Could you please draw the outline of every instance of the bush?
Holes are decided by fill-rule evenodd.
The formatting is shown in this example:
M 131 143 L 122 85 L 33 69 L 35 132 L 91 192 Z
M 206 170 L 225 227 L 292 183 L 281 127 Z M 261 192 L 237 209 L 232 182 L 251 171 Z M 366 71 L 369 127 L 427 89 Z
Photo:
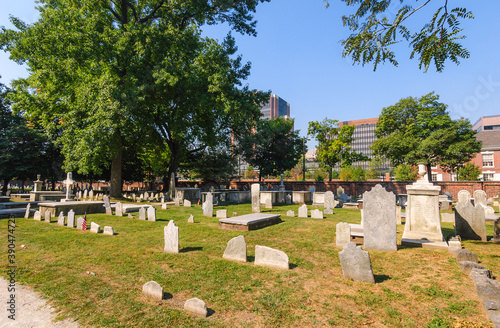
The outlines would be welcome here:
M 344 181 L 365 181 L 366 179 L 366 171 L 360 167 L 359 166 L 355 167 L 353 165 L 341 168 L 339 175 L 341 180 Z
M 395 180 L 398 181 L 416 181 L 418 178 L 418 167 L 407 164 L 402 164 L 397 166 L 394 170 Z
M 316 169 L 314 173 L 314 180 L 318 182 L 320 182 L 324 181 L 327 175 L 323 170 L 319 169 Z
M 457 170 L 458 176 L 458 180 L 461 181 L 475 181 L 479 180 L 479 175 L 482 173 L 480 167 L 470 162 L 468 163 L 467 163 L 462 167 Z

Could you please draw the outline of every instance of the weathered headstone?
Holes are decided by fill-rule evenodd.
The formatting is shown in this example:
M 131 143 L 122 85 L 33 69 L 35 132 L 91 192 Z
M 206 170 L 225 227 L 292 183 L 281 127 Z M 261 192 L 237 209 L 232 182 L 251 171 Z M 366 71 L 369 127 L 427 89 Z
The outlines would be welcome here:
M 105 207 L 105 214 L 108 215 L 113 215 L 111 206 L 109 198 L 106 194 L 103 198 L 104 203 Z
M 207 317 L 208 313 L 208 310 L 206 304 L 201 300 L 197 298 L 194 298 L 187 300 L 184 305 L 184 309 L 189 312 L 199 317 Z
M 333 211 L 333 209 L 331 208 L 327 208 L 324 210 L 324 214 L 334 214 Z
M 295 217 L 295 214 L 293 210 L 288 210 L 286 214 L 286 216 L 293 217 Z
M 364 206 L 363 204 L 364 250 L 397 251 L 397 230 L 395 196 L 393 192 L 387 192 L 379 183 L 369 191 L 364 192 L 363 197 Z
M 155 222 L 156 220 L 156 211 L 155 207 L 151 206 L 150 205 L 147 209 L 147 215 L 148 221 L 152 221 Z
M 157 282 L 153 281 L 150 281 L 143 285 L 142 290 L 143 294 L 144 294 L 157 300 L 162 300 L 164 294 L 163 289 Z
M 165 246 L 164 251 L 170 253 L 179 253 L 179 228 L 175 225 L 173 220 L 170 220 L 167 226 L 164 227 L 164 234 Z
M 345 247 L 350 242 L 351 238 L 351 228 L 350 224 L 342 222 L 339 222 L 336 226 L 336 246 L 339 247 Z
M 306 205 L 304 203 L 303 205 L 299 207 L 298 212 L 298 217 L 307 218 L 308 216 L 308 210 Z
M 401 216 L 402 212 L 401 206 L 395 206 L 396 212 L 396 221 L 397 225 L 401 225 L 402 224 L 402 220 Z
M 136 202 L 136 194 L 134 193 L 133 192 L 132 197 L 133 202 Z
M 454 252 L 457 262 L 461 262 L 465 261 L 478 263 L 479 261 L 478 256 L 467 249 L 460 249 Z
M 313 209 L 315 210 L 311 210 L 311 218 L 318 219 L 322 219 L 324 218 L 323 213 L 323 212 L 318 209 Z
M 371 283 L 375 283 L 374 277 L 372 269 L 370 257 L 368 252 L 363 250 L 353 242 L 349 242 L 339 254 L 343 275 L 344 278 L 351 279 L 358 281 L 366 282 Z
M 492 239 L 491 238 L 491 242 L 496 243 L 500 243 L 500 219 L 496 219 L 494 223 L 494 235 Z
M 441 213 L 441 221 L 444 222 L 455 222 L 455 214 L 453 213 Z
M 458 202 L 455 207 L 455 226 L 456 234 L 460 235 L 463 240 L 478 240 L 487 241 L 484 208 L 481 202 L 482 195 L 478 193 L 479 202 L 475 202 L 475 206 L 471 204 L 469 191 L 461 190 L 458 194 Z
M 83 193 L 83 199 L 85 199 L 85 201 L 88 197 L 88 191 L 86 188 Z
M 77 219 L 77 223 L 76 228 L 80 230 L 83 230 L 82 223 L 83 225 L 84 219 L 83 217 L 78 217 Z
M 161 206 L 162 210 L 167 210 L 167 204 L 166 203 L 162 203 Z
M 89 194 L 89 198 L 92 202 L 94 199 L 94 191 L 92 190 L 90 190 L 88 196 Z
M 117 216 L 121 216 L 119 217 L 123 216 L 123 204 L 121 202 L 117 202 L 115 206 L 116 206 L 115 209 L 115 215 Z
M 485 209 L 485 215 L 494 215 L 495 213 L 495 212 L 494 208 L 490 206 L 486 206 Z
M 51 217 L 52 215 L 50 210 L 46 210 L 48 211 L 45 211 L 44 216 L 45 222 L 49 222 L 50 224 L 51 220 Z
M 261 212 L 260 211 L 260 185 L 258 184 L 252 184 L 251 187 L 251 192 L 252 208 L 252 212 L 257 213 Z
M 189 217 L 187 222 L 190 223 L 195 223 L 195 221 L 193 215 L 189 215 L 191 216 Z
M 285 197 L 285 202 L 287 205 L 292 204 L 292 195 L 290 194 L 286 194 Z
M 100 225 L 96 224 L 98 223 L 91 222 L 90 231 L 94 233 L 100 233 Z
M 216 217 L 219 218 L 223 218 L 221 219 L 227 218 L 227 210 L 220 210 L 216 211 Z
M 191 201 L 190 201 L 186 199 L 184 199 L 184 201 L 183 206 L 186 207 L 190 207 L 192 206 Z
M 284 252 L 268 247 L 256 245 L 255 250 L 255 261 L 254 265 L 280 269 L 289 269 L 289 261 L 288 257 Z
M 133 217 L 132 214 L 128 213 L 127 217 L 131 219 L 135 218 Z
M 139 220 L 146 220 L 146 211 L 145 207 L 141 207 L 139 210 Z
M 324 197 L 324 208 L 327 209 L 332 209 L 335 207 L 334 200 L 334 195 L 332 191 L 326 191 Z
M 481 190 L 475 190 L 473 194 L 474 200 L 474 204 L 475 206 L 480 205 L 484 208 L 487 206 L 487 195 L 485 191 Z
M 67 223 L 67 227 L 75 228 L 75 212 L 72 210 L 71 209 L 68 213 Z
M 227 244 L 227 246 L 224 252 L 223 257 L 225 259 L 243 262 L 247 262 L 247 246 L 244 237 L 240 235 L 231 239 Z
M 481 265 L 475 262 L 467 261 L 461 261 L 463 262 L 459 262 L 459 264 L 461 268 L 461 270 L 464 274 L 469 275 L 472 269 L 485 269 L 484 266 Z
M 174 205 L 176 206 L 180 206 L 180 199 L 176 197 L 175 197 L 174 201 Z
M 337 197 L 341 197 L 339 196 L 345 192 L 345 191 L 343 187 L 339 186 L 336 191 Z
M 203 212 L 204 216 L 208 217 L 212 217 L 213 215 L 213 196 L 212 192 L 208 192 L 206 195 L 205 201 L 203 204 Z
M 272 209 L 272 200 L 271 198 L 267 198 L 265 201 L 265 208 L 268 209 Z
M 28 205 L 27 205 L 25 214 L 24 218 L 27 219 L 30 217 L 30 209 L 31 205 L 29 202 Z
M 114 235 L 114 231 L 112 227 L 108 226 L 104 226 L 103 233 L 103 235 Z
M 65 224 L 65 220 L 64 213 L 61 211 L 59 214 L 58 218 L 57 223 L 59 226 L 64 226 Z

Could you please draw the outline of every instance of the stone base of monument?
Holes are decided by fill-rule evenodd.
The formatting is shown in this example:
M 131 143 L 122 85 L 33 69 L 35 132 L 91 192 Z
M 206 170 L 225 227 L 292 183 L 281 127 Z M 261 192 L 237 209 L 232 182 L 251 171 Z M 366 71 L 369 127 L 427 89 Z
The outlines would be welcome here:
M 364 229 L 363 225 L 359 224 L 349 224 L 351 228 L 351 234 L 350 234 L 352 243 L 353 242 L 360 243 L 364 243 Z
M 499 219 L 500 219 L 500 216 L 496 215 L 485 215 L 485 221 L 493 221 L 493 222 Z
M 10 208 L 8 209 L 0 209 L 0 218 L 7 218 L 12 217 L 19 218 L 24 217 L 25 213 L 26 213 L 26 209 L 20 208 Z M 30 216 L 32 217 L 35 210 L 30 210 Z
M 76 216 L 77 215 L 81 214 L 104 213 L 104 202 L 100 201 L 69 201 L 61 203 L 62 202 L 42 203 L 38 204 L 40 213 L 45 213 L 48 209 L 51 213 L 52 217 L 57 217 L 60 212 L 64 212 L 66 216 L 71 209 L 75 212 Z
M 447 250 L 449 246 L 446 242 L 442 241 L 431 241 L 423 239 L 415 239 L 403 238 L 401 241 L 401 246 L 419 247 L 427 249 L 440 249 Z
M 231 230 L 246 231 L 255 230 L 259 229 L 282 222 L 280 215 L 276 214 L 254 213 L 245 215 L 222 219 L 219 220 L 219 228 L 222 229 Z
M 359 209 L 359 204 L 356 202 L 351 202 L 347 203 L 348 202 L 344 203 L 343 204 L 342 208 L 347 209 Z

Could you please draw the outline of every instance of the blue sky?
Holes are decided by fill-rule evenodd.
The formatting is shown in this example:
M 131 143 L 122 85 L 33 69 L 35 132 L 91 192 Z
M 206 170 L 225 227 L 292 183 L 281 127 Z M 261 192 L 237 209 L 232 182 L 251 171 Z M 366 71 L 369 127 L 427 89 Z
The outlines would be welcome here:
M 343 58 L 339 41 L 348 35 L 349 31 L 342 26 L 341 16 L 350 10 L 338 0 L 330 0 L 331 6 L 327 10 L 323 6 L 323 0 L 273 0 L 258 6 L 256 16 L 258 37 L 242 36 L 233 32 L 241 56 L 252 64 L 251 76 L 244 82 L 254 89 L 270 90 L 290 103 L 291 115 L 295 120 L 295 128 L 305 135 L 309 121 L 322 120 L 326 117 L 341 121 L 377 117 L 384 107 L 392 105 L 402 98 L 410 96 L 418 97 L 433 91 L 441 96 L 440 100 L 449 105 L 448 110 L 453 118 L 466 117 L 473 123 L 481 116 L 500 115 L 500 45 L 499 41 L 500 23 L 496 16 L 500 9 L 500 1 L 494 0 L 473 1 L 459 0 L 450 1 L 451 6 L 465 7 L 474 13 L 475 19 L 463 24 L 467 38 L 463 42 L 472 55 L 458 66 L 450 62 L 446 64 L 444 72 L 438 73 L 431 67 L 427 73 L 418 69 L 418 61 L 409 59 L 410 51 L 405 44 L 397 46 L 398 68 L 389 64 L 381 65 L 375 73 L 372 66 L 353 66 L 350 58 Z M 10 27 L 9 13 L 30 23 L 37 19 L 34 0 L 3 1 L 0 16 L 0 26 Z M 8 85 L 12 79 L 28 75 L 26 70 L 8 59 L 8 55 L 0 51 L 0 82 Z M 224 25 L 203 28 L 206 35 L 222 40 L 230 29 Z M 417 24 L 421 17 L 415 16 L 409 25 Z M 429 17 L 428 12 L 424 12 L 425 19 Z

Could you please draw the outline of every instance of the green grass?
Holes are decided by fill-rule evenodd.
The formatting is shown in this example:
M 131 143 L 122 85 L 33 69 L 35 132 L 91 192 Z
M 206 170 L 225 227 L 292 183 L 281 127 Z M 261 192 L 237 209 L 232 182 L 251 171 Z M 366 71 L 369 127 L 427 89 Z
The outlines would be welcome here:
M 377 283 L 374 285 L 343 279 L 335 239 L 335 227 L 338 222 L 360 223 L 360 212 L 356 210 L 337 209 L 324 220 L 285 217 L 286 210 L 298 210 L 297 204 L 263 211 L 282 214 L 283 223 L 254 231 L 231 231 L 218 229 L 218 219 L 203 217 L 200 205 L 189 208 L 169 206 L 168 210 L 157 210 L 157 222 L 96 214 L 87 216 L 89 226 L 91 221 L 115 228 L 115 237 L 90 233 L 33 220 L 16 219 L 16 240 L 17 282 L 32 286 L 46 296 L 61 313 L 61 317 L 72 316 L 83 326 L 106 327 L 300 327 L 326 326 L 349 327 L 367 326 L 388 327 L 450 327 L 455 324 L 473 322 L 478 327 L 490 327 L 489 321 L 476 297 L 474 286 L 468 277 L 462 274 L 456 262 L 448 252 L 402 247 L 396 252 L 369 251 Z M 256 244 L 278 249 L 288 253 L 292 270 L 278 270 L 253 266 Z M 478 255 L 484 266 L 499 273 L 498 244 L 464 241 L 465 246 Z M 223 260 L 222 255 L 229 240 L 238 235 L 246 236 L 249 263 L 239 263 Z M 172 219 L 179 228 L 180 254 L 164 253 L 163 227 Z M 183 302 L 192 297 L 201 298 L 214 313 L 207 319 L 194 318 L 183 310 Z M 142 285 L 151 280 L 158 282 L 171 297 L 160 302 L 142 296 Z M 252 212 L 250 203 L 217 208 L 241 215 Z M 7 241 L 7 220 L 0 221 L 0 239 Z M 7 257 L 5 251 L 0 263 L 7 268 Z M 444 222 L 443 231 L 451 230 L 454 225 Z M 492 224 L 487 223 L 488 236 L 493 235 Z M 191 213 L 197 224 L 186 223 Z M 398 226 L 398 238 L 402 236 L 403 226 Z

